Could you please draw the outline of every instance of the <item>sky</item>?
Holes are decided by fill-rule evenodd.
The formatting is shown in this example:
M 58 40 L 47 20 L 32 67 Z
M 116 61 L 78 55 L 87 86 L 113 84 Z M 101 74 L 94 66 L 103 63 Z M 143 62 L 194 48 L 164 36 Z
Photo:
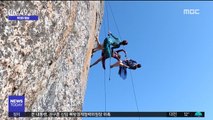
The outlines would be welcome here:
M 134 83 L 135 90 L 139 111 L 144 112 L 154 112 L 187 111 L 205 111 L 205 118 L 199 118 L 203 120 L 213 120 L 213 49 L 213 2 L 147 2 L 137 1 L 139 2 L 108 1 L 105 5 L 105 10 L 99 38 L 102 43 L 108 31 L 107 23 L 109 26 L 109 30 L 116 36 L 122 39 L 126 39 L 130 42 L 125 48 L 129 58 L 133 59 L 142 64 L 142 68 L 131 71 L 132 75 L 132 78 L 129 70 L 126 80 L 121 79 L 118 74 L 118 68 L 111 69 L 111 76 L 109 73 L 109 68 L 110 60 L 106 60 L 106 71 L 104 72 L 100 63 L 90 69 L 88 78 L 85 98 L 83 107 L 83 111 L 105 111 L 105 100 L 104 79 L 106 86 L 106 111 L 131 112 L 137 111 L 131 79 Z M 189 9 L 187 8 L 200 9 L 200 15 L 183 15 L 183 9 Z M 144 120 L 174 120 L 174 118 L 140 118 Z M 95 61 L 101 56 L 101 51 L 95 53 L 91 61 L 92 64 Z M 107 118 L 107 120 L 136 120 L 139 118 Z M 175 118 L 175 120 L 196 120 L 197 118 Z M 102 120 L 106 118 L 83 118 L 83 120 Z M 111 64 L 117 61 L 111 58 Z M 115 22 L 117 23 L 118 28 L 117 30 Z M 123 59 L 125 54 L 121 54 Z M 115 21 L 112 19 L 114 14 Z M 108 13 L 107 11 L 106 6 L 108 6 Z M 111 4 L 111 10 L 109 7 Z M 109 75 L 111 79 L 109 81 Z

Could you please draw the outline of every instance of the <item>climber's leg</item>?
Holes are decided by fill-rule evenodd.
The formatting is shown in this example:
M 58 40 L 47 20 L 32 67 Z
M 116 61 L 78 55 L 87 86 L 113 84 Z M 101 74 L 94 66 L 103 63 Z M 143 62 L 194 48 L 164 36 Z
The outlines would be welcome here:
M 117 62 L 112 65 L 110 65 L 110 68 L 116 67 L 121 65 L 122 63 L 122 61 L 119 61 Z
M 109 67 L 111 68 L 119 66 L 123 66 L 124 67 L 129 68 L 129 66 L 125 65 L 120 59 L 119 61 Z
M 89 66 L 91 67 L 95 65 L 101 61 L 103 57 L 101 56 L 98 60 L 91 65 Z
M 100 43 L 97 36 L 96 35 L 95 39 L 96 37 L 97 47 L 92 50 L 92 54 L 98 51 L 98 50 L 102 50 L 103 48 L 103 47 Z
M 105 60 L 108 58 L 104 56 L 103 55 L 102 62 L 102 66 L 105 71 Z

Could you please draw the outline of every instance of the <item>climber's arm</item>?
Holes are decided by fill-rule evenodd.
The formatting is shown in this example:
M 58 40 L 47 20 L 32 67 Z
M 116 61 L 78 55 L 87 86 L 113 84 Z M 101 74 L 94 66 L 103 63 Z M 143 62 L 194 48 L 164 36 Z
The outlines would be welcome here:
M 117 46 L 113 46 L 111 49 L 112 53 L 114 50 L 115 49 L 116 49 L 120 47 L 120 45 L 115 45 Z
M 125 50 L 121 49 L 116 51 L 117 53 L 122 52 L 124 52 L 126 57 L 127 52 Z
M 115 37 L 112 33 L 108 34 L 114 38 L 114 39 L 118 40 L 120 38 Z

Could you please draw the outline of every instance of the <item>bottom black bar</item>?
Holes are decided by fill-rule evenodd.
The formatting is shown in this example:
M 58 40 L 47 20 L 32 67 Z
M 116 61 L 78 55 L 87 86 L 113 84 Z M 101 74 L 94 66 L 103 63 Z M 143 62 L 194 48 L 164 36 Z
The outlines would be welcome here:
M 9 117 L 205 117 L 205 112 L 9 112 Z

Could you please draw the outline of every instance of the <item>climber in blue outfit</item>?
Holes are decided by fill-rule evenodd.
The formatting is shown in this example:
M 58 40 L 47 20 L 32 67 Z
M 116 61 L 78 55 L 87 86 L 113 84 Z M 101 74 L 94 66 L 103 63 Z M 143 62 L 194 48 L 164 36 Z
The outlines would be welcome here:
M 109 55 L 105 53 L 107 51 L 102 50 L 102 56 L 95 62 L 91 65 L 89 66 L 91 67 L 95 65 L 101 61 L 102 61 L 102 66 L 104 70 L 105 68 L 105 60 L 109 58 L 111 58 L 109 57 L 111 56 L 119 61 L 120 61 L 120 57 L 119 52 L 124 52 L 126 57 L 126 53 L 127 54 L 125 50 L 121 49 L 122 50 L 118 50 L 114 52 L 111 50 L 111 55 L 109 56 Z
M 104 41 L 102 45 L 100 43 L 98 40 L 97 36 L 96 39 L 97 43 L 97 47 L 92 50 L 92 54 L 99 50 L 103 50 L 103 52 L 106 56 L 107 57 L 111 57 L 111 51 L 112 51 L 117 48 L 118 48 L 122 45 L 127 45 L 128 43 L 128 41 L 126 40 L 120 41 L 120 39 L 116 37 L 110 32 L 108 33 L 108 37 L 104 39 Z
M 127 67 L 129 69 L 136 70 L 136 69 L 141 67 L 141 64 L 139 64 L 135 61 L 131 59 L 125 59 L 127 60 L 122 60 L 121 62 L 121 60 L 110 66 L 110 68 L 116 67 L 119 66 L 119 72 L 118 73 L 120 76 L 121 77 L 124 79 L 126 79 L 127 75 Z

